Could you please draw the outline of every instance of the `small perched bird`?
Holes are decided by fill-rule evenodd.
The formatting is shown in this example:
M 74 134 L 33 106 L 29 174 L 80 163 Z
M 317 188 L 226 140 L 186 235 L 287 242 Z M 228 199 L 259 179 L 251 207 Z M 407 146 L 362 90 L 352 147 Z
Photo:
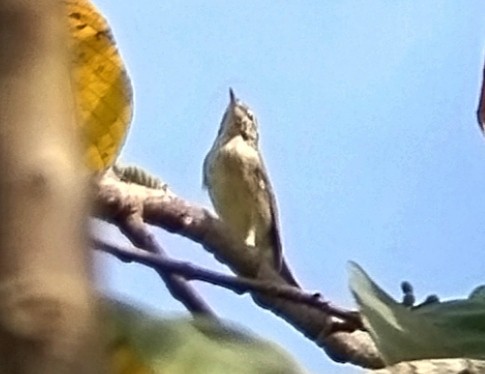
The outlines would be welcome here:
M 299 287 L 282 256 L 282 245 L 280 236 L 277 210 L 275 198 L 258 146 L 259 137 L 257 120 L 251 110 L 235 96 L 234 92 L 230 88 L 230 101 L 222 119 L 218 133 L 213 145 L 206 157 L 203 166 L 203 186 L 207 188 L 214 207 L 218 215 L 229 227 L 234 235 L 248 246 L 255 247 L 262 261 L 276 268 L 280 273 L 291 285 Z

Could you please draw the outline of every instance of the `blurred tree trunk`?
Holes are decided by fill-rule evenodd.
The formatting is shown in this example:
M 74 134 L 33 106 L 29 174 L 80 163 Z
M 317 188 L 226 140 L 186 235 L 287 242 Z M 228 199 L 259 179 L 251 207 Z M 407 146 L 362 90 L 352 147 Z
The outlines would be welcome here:
M 72 102 L 66 39 L 67 21 L 63 2 L 59 0 L 0 0 L 0 296 L 0 373 L 30 373 L 43 374 L 72 373 L 99 373 L 101 367 L 100 352 L 95 331 L 95 305 L 90 283 L 91 274 L 85 233 L 87 216 L 86 175 L 82 168 Z

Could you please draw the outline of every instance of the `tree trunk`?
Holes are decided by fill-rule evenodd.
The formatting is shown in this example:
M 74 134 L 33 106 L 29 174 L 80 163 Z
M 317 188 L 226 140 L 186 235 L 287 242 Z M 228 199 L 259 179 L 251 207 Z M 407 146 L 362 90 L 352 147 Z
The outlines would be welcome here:
M 0 0 L 0 281 L 0 371 L 5 374 L 16 373 L 56 374 L 61 373 L 100 373 L 102 364 L 96 333 L 95 305 L 90 282 L 91 274 L 86 232 L 87 206 L 87 175 L 81 165 L 79 141 L 76 131 L 69 72 L 69 59 L 66 40 L 67 20 L 63 3 L 59 0 Z

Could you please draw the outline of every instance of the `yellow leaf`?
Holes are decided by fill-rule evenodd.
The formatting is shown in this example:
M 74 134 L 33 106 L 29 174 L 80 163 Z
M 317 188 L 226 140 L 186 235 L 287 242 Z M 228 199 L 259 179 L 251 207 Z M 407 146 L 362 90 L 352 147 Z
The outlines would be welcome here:
M 116 342 L 110 347 L 109 351 L 109 372 L 113 374 L 154 374 L 153 370 L 144 363 L 142 359 L 126 340 Z
M 100 171 L 113 164 L 117 157 L 125 140 L 132 117 L 133 109 L 132 88 L 125 67 L 117 49 L 108 24 L 100 13 L 89 0 L 63 0 L 67 8 L 71 46 L 73 83 L 78 119 L 86 145 L 87 166 L 94 171 Z

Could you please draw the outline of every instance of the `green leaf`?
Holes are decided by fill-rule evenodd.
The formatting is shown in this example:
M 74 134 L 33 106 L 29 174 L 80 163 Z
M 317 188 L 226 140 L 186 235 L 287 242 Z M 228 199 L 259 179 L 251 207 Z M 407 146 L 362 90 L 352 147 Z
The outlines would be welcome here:
M 366 327 L 388 365 L 403 361 L 434 358 L 464 358 L 485 359 L 485 302 L 483 286 L 476 289 L 468 299 L 463 299 L 432 303 L 415 308 L 406 307 L 396 301 L 378 286 L 365 272 L 360 266 L 352 262 L 349 265 L 349 281 L 351 291 L 355 298 L 362 314 Z
M 105 324 L 108 330 L 108 346 L 110 350 L 112 373 L 175 374 L 221 374 L 225 373 L 240 374 L 260 373 L 265 374 L 299 374 L 304 372 L 292 358 L 275 344 L 260 339 L 225 322 L 204 318 L 171 318 L 163 319 L 119 301 L 107 299 L 103 301 Z

